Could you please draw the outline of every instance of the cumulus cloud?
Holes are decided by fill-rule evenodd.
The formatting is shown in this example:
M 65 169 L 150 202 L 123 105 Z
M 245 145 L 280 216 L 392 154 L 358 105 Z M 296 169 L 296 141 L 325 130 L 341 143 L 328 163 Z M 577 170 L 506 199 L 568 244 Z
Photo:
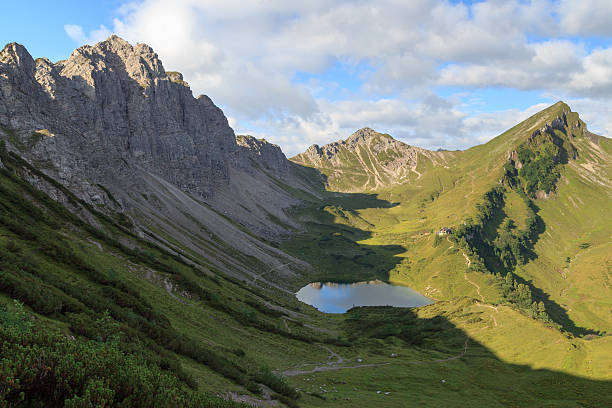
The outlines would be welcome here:
M 85 34 L 83 27 L 79 25 L 67 24 L 63 26 L 66 33 L 72 40 L 81 45 L 86 44 L 93 44 L 103 40 L 111 34 L 111 30 L 104 26 L 105 25 L 101 25 L 96 29 L 92 30 L 89 34 Z
M 482 88 L 507 88 L 543 92 L 542 100 L 569 98 L 580 101 L 582 106 L 593 108 L 597 102 L 609 103 L 612 98 L 612 48 L 589 49 L 584 43 L 588 36 L 609 36 L 612 7 L 607 0 L 504 0 L 487 0 L 468 5 L 461 2 L 426 0 L 315 0 L 304 2 L 241 0 L 146 0 L 123 5 L 111 30 L 132 42 L 144 42 L 152 46 L 161 57 L 167 69 L 181 71 L 195 93 L 206 93 L 223 108 L 237 131 L 253 133 L 278 143 L 290 153 L 295 153 L 312 143 L 321 143 L 347 136 L 359 127 L 368 126 L 387 132 L 410 143 L 430 147 L 462 148 L 486 140 L 525 117 L 528 111 L 514 110 L 468 114 L 461 96 L 443 97 L 436 94 L 441 87 L 459 87 L 465 95 Z M 79 25 L 65 25 L 66 33 L 78 43 L 91 42 L 107 36 L 110 30 L 103 26 L 87 34 Z M 600 128 L 608 133 L 612 126 L 603 124 Z M 311 80 L 297 80 L 304 74 Z
M 612 3 L 608 0 L 562 0 L 559 7 L 558 12 L 561 18 L 561 22 L 563 26 L 569 33 L 578 35 L 612 36 L 612 26 L 611 22 L 612 10 Z
M 488 113 L 466 114 L 460 101 L 450 101 L 432 94 L 417 102 L 410 102 L 393 99 L 385 99 L 376 101 L 350 100 L 331 102 L 324 100 L 318 100 L 320 113 L 312 120 L 304 120 L 298 117 L 285 117 L 281 120 L 262 120 L 252 124 L 265 131 L 251 132 L 258 137 L 265 137 L 283 146 L 285 153 L 290 157 L 303 151 L 312 144 L 324 144 L 345 138 L 361 127 L 370 127 L 382 132 L 391 134 L 397 139 L 409 144 L 430 149 L 444 148 L 451 150 L 468 148 L 476 144 L 486 142 L 518 123 L 548 106 L 546 103 L 532 105 L 525 109 L 510 109 Z
M 491 86 L 508 87 L 526 90 L 551 89 L 561 91 L 569 89 L 572 76 L 584 71 L 582 54 L 584 53 L 582 47 L 571 42 L 554 40 L 525 45 L 525 55 L 518 55 L 506 60 L 491 60 L 485 63 L 463 65 L 453 63 L 441 70 L 439 84 L 472 87 L 487 87 Z

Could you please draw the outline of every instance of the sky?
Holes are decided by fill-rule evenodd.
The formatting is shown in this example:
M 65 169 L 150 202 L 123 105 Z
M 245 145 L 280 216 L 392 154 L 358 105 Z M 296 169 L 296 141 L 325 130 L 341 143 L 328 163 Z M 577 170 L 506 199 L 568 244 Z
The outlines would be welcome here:
M 66 0 L 42 1 L 22 0 L 3 3 L 3 23 L 0 27 L 0 40 L 21 42 L 35 58 L 43 56 L 55 61 L 67 58 L 75 48 L 103 40 L 114 33 L 133 43 L 146 43 L 156 50 L 166 70 L 181 71 L 195 95 L 206 94 L 223 109 L 236 134 L 250 134 L 280 145 L 289 157 L 315 143 L 320 145 L 348 137 L 357 129 L 368 126 L 410 144 L 426 148 L 464 149 L 491 139 L 508 128 L 560 99 L 568 103 L 595 132 L 612 138 L 612 0 L 486 0 L 482 1 L 388 0 L 186 0 L 98 1 Z

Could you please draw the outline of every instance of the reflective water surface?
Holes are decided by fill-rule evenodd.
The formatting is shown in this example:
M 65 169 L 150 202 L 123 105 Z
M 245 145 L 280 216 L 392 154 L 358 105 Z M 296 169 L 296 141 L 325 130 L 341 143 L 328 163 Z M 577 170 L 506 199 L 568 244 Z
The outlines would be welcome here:
M 380 306 L 413 307 L 423 306 L 434 302 L 409 287 L 393 285 L 377 280 L 347 284 L 315 282 L 305 286 L 298 291 L 296 295 L 299 300 L 313 306 L 324 313 L 343 313 L 354 306 Z

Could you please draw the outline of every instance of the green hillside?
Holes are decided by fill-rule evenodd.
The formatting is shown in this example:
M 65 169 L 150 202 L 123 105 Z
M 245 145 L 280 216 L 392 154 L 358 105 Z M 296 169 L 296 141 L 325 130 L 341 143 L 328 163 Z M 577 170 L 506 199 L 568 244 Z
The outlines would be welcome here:
M 314 167 L 328 177 L 327 191 L 304 192 L 275 181 L 304 201 L 288 214 L 299 226 L 292 234 L 269 244 L 313 265 L 283 283 L 295 290 L 311 281 L 358 281 L 378 278 L 411 287 L 437 301 L 422 308 L 355 308 L 344 314 L 323 314 L 275 286 L 284 275 L 202 226 L 201 236 L 183 229 L 185 240 L 178 239 L 145 217 L 143 206 L 135 218 L 157 241 L 134 234 L 130 219 L 89 205 L 12 152 L 0 147 L 0 305 L 0 406 L 133 406 L 238 406 L 240 402 L 309 407 L 487 406 L 603 407 L 612 405 L 611 273 L 612 141 L 590 134 L 566 104 L 558 103 L 485 144 L 462 152 L 418 153 L 415 169 L 388 170 L 405 159 L 384 149 L 374 158 L 377 143 L 396 146 L 389 136 L 376 136 L 354 152 L 344 145 L 339 156 L 344 172 L 331 173 L 331 167 Z M 42 180 L 55 186 L 67 199 L 59 203 L 31 185 L 30 180 Z M 563 117 L 562 124 L 533 137 L 534 132 Z M 452 235 L 436 235 L 442 226 L 452 228 Z M 245 266 L 257 277 L 243 280 Z M 190 240 L 209 250 L 196 252 Z M 301 175 L 311 177 L 315 170 L 302 169 Z
M 485 315 L 489 327 L 483 327 L 475 336 L 507 361 L 552 369 L 593 378 L 610 379 L 612 360 L 609 356 L 610 342 L 610 264 L 612 197 L 610 140 L 591 134 L 575 112 L 560 102 L 526 120 L 488 143 L 462 152 L 447 152 L 446 166 L 429 166 L 417 179 L 383 188 L 368 196 L 369 204 L 359 199 L 303 210 L 296 215 L 310 224 L 306 235 L 289 240 L 284 247 L 293 254 L 300 254 L 323 270 L 321 279 L 346 281 L 377 278 L 412 287 L 434 299 L 454 302 L 463 296 L 475 300 L 474 309 Z M 557 348 L 558 341 L 550 338 L 553 334 L 573 343 L 570 349 Z M 450 236 L 439 236 L 434 233 L 443 227 L 450 227 L 454 232 Z M 343 182 L 335 179 L 327 186 L 330 190 Z M 360 256 L 346 260 L 347 251 Z M 343 190 L 360 190 L 346 185 Z M 325 173 L 329 170 L 322 164 L 321 171 Z

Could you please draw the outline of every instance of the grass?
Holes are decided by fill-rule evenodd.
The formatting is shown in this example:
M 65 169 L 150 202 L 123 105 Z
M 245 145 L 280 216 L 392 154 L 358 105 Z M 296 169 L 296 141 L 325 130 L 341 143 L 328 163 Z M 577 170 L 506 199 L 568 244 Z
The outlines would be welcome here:
M 462 250 L 451 239 L 437 238 L 434 232 L 444 226 L 455 228 L 477 212 L 476 203 L 498 182 L 509 151 L 564 108 L 556 105 L 486 144 L 461 152 L 441 152 L 430 160 L 420 160 L 417 173 L 408 173 L 404 184 L 389 185 L 374 192 L 342 193 L 313 188 L 316 194 L 299 193 L 307 204 L 290 212 L 306 228 L 282 241 L 281 248 L 314 266 L 306 279 L 346 281 L 380 279 L 409 286 L 434 299 L 436 303 L 416 310 L 364 308 L 340 315 L 324 315 L 279 290 L 268 290 L 244 283 L 223 271 L 238 273 L 236 265 L 246 265 L 251 271 L 267 272 L 265 263 L 226 243 L 202 226 L 202 235 L 178 228 L 173 233 L 160 224 L 147 227 L 150 234 L 185 256 L 189 262 L 135 236 L 117 220 L 96 212 L 65 192 L 78 207 L 99 221 L 102 231 L 87 226 L 59 204 L 32 190 L 20 177 L 31 169 L 13 157 L 2 161 L 12 169 L 0 175 L 0 211 L 9 215 L 0 226 L 0 247 L 35 265 L 27 280 L 29 287 L 44 285 L 46 298 L 59 297 L 92 318 L 109 308 L 127 335 L 124 348 L 143 352 L 153 365 L 212 396 L 230 391 L 256 398 L 258 383 L 264 381 L 283 393 L 286 406 L 501 406 L 599 407 L 612 405 L 612 336 L 576 336 L 505 306 L 495 277 L 468 268 Z M 560 305 L 576 325 L 601 332 L 610 330 L 612 263 L 610 252 L 609 186 L 612 144 L 604 138 L 598 149 L 581 139 L 576 142 L 580 157 L 563 168 L 555 197 L 536 201 L 546 228 L 532 250 L 538 255 L 515 272 Z M 348 169 L 360 171 L 335 177 L 328 162 L 323 170 L 332 181 L 328 188 L 356 189 L 374 186 L 369 173 L 394 157 L 390 154 L 362 157 L 366 167 L 359 170 L 352 152 L 342 151 Z M 32 301 L 29 310 L 40 326 L 76 336 L 74 316 L 66 310 L 45 310 Z M 528 210 L 519 195 L 508 190 L 498 221 L 486 226 L 489 238 L 494 238 L 503 219 L 510 218 L 521 229 Z M 384 365 L 318 372 L 279 379 L 273 373 L 328 365 L 336 359 L 330 350 L 343 358 L 347 367 L 363 363 Z M 154 329 L 184 340 L 183 348 L 175 347 L 144 328 L 149 321 Z M 198 252 L 175 237 L 178 232 L 207 250 Z M 205 354 L 219 357 L 222 367 L 199 357 Z M 0 294 L 0 303 L 10 302 L 9 285 Z M 311 179 L 316 170 L 296 167 L 302 175 Z M 291 283 L 296 289 L 307 281 L 302 276 Z M 232 377 L 233 366 L 245 379 Z M 140 223 L 148 221 L 143 214 L 135 214 Z M 597 160 L 596 173 L 587 168 Z M 460 355 L 468 338 L 466 355 Z M 279 182 L 281 188 L 297 193 Z M 295 399 L 294 388 L 301 390 Z
M 567 110 L 566 105 L 556 104 L 489 142 L 463 152 L 444 152 L 449 169 L 424 163 L 416 169 L 422 174 L 419 179 L 377 190 L 374 196 L 393 204 L 385 207 L 358 206 L 350 213 L 343 208 L 319 206 L 309 207 L 308 219 L 316 219 L 317 223 L 309 224 L 305 235 L 292 238 L 284 246 L 288 251 L 311 260 L 321 276 L 354 276 L 355 280 L 381 277 L 381 271 L 375 268 L 359 273 L 358 258 L 334 263 L 334 248 L 343 245 L 357 255 L 369 249 L 389 245 L 399 247 L 392 257 L 393 263 L 379 263 L 386 271 L 381 279 L 409 286 L 433 298 L 453 303 L 462 298 L 474 299 L 485 306 L 469 306 L 470 312 L 479 314 L 470 325 L 461 319 L 450 318 L 453 324 L 464 329 L 505 362 L 551 372 L 529 372 L 534 384 L 545 384 L 559 372 L 592 378 L 607 379 L 612 360 L 604 355 L 610 348 L 609 338 L 587 335 L 584 340 L 523 315 L 509 307 L 500 305 L 502 300 L 497 282 L 492 276 L 466 270 L 466 262 L 461 252 L 446 240 L 435 240 L 433 232 L 444 226 L 454 228 L 475 215 L 478 198 L 498 183 L 510 150 L 525 141 L 531 133 Z M 571 140 L 578 153 L 578 159 L 562 166 L 555 193 L 548 200 L 535 200 L 545 230 L 539 236 L 527 263 L 514 271 L 538 293 L 556 304 L 567 320 L 567 327 L 584 328 L 575 332 L 610 332 L 612 262 L 609 235 L 612 210 L 610 140 L 602 139 L 597 147 L 574 129 L 569 129 L 576 138 Z M 510 218 L 518 230 L 523 230 L 530 211 L 519 194 L 508 188 L 503 206 L 486 225 L 484 236 L 492 241 L 499 235 L 502 222 Z M 360 404 L 385 406 L 386 401 L 369 389 L 367 393 L 349 391 L 353 387 L 345 387 L 345 394 L 323 394 L 335 404 L 348 406 L 358 398 Z M 537 401 L 520 400 L 509 391 L 499 389 L 489 401 L 472 389 L 470 400 L 476 405 L 497 406 L 516 398 L 515 405 L 538 405 Z M 328 190 L 361 191 L 368 190 L 347 171 L 345 175 L 336 175 L 328 185 Z M 435 393 L 429 401 L 422 396 L 424 405 L 454 406 L 458 402 Z M 568 395 L 557 398 L 551 394 L 549 406 L 572 406 L 582 403 Z M 369 382 L 374 388 L 389 381 L 380 379 L 400 375 L 382 367 L 375 370 L 385 373 Z M 323 249 L 304 243 L 321 241 L 335 232 L 342 236 Z M 531 390 L 534 395 L 544 394 L 525 378 L 514 385 L 518 389 Z M 356 163 L 346 151 L 338 158 L 349 161 L 341 166 L 357 173 Z M 390 407 L 410 397 L 407 393 L 387 400 Z M 324 161 L 319 169 L 329 177 L 334 176 L 331 167 Z M 335 377 L 330 374 L 317 374 L 318 384 Z M 422 310 L 440 309 L 443 314 L 446 306 L 439 302 Z M 313 406 L 322 406 L 326 403 L 316 397 L 309 397 Z M 575 123 L 578 118 L 568 114 L 568 123 Z M 497 363 L 483 363 L 493 371 Z M 488 383 L 482 387 L 495 390 L 495 386 Z M 608 391 L 610 384 L 604 382 L 600 385 Z M 365 374 L 361 386 L 368 383 Z

